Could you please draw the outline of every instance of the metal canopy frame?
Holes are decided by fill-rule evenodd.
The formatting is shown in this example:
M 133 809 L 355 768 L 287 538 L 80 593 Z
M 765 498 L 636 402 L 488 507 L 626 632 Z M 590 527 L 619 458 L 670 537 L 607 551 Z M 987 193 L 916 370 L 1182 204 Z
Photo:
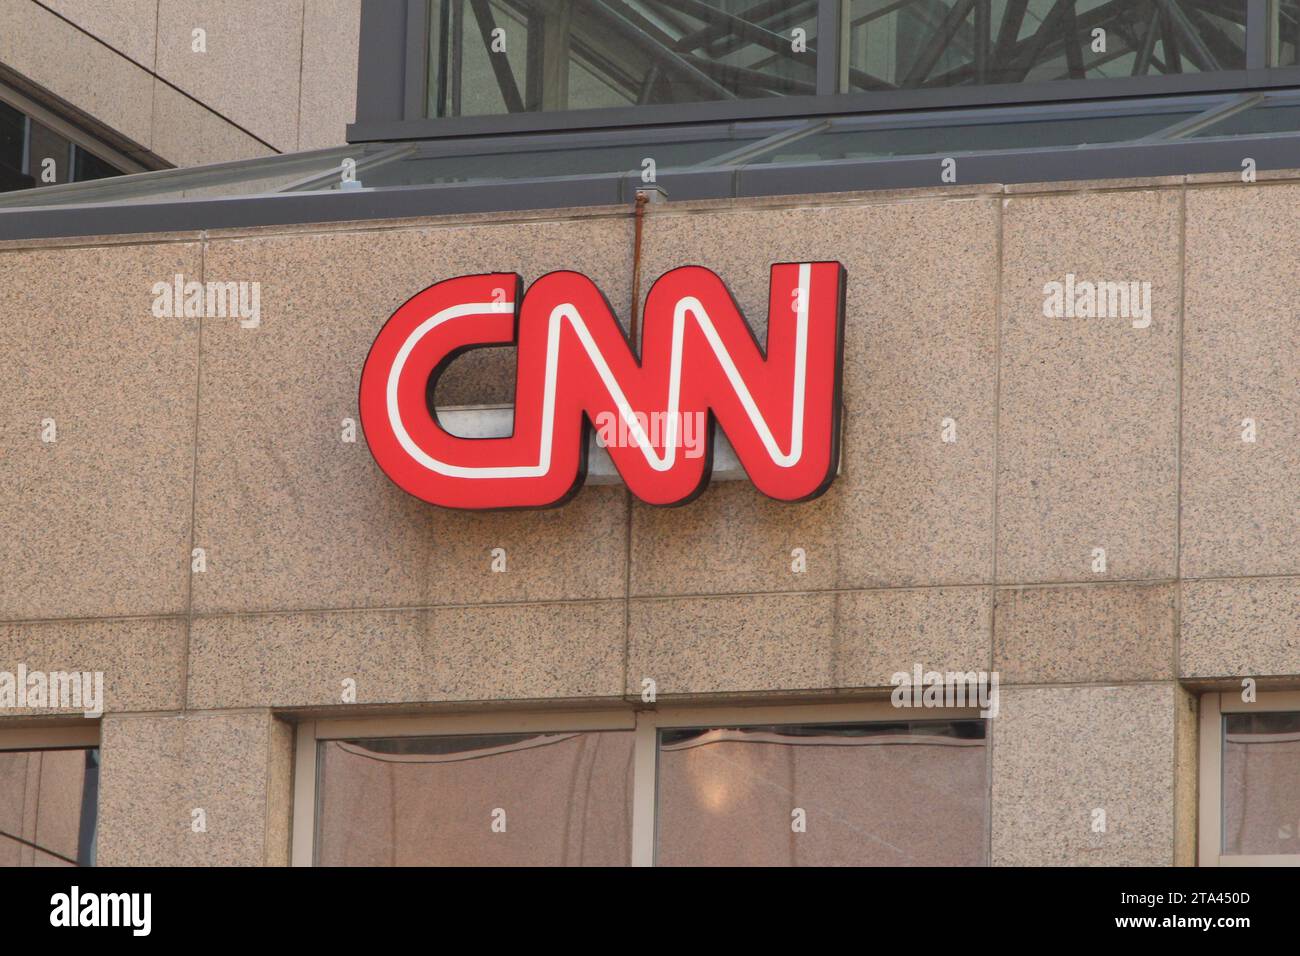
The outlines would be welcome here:
M 583 176 L 320 192 L 284 192 L 260 195 L 128 204 L 72 205 L 0 210 L 0 240 L 12 240 L 347 222 L 490 212 L 515 212 L 631 203 L 643 185 L 638 174 L 629 172 Z M 1250 136 L 1152 140 L 1093 146 L 1020 149 L 958 154 L 958 189 L 972 185 L 1124 178 L 1241 171 L 1243 158 L 1252 158 L 1259 170 L 1300 167 L 1300 132 Z M 658 184 L 672 200 L 739 198 L 940 186 L 941 156 L 925 156 L 799 163 L 702 166 L 661 171 Z

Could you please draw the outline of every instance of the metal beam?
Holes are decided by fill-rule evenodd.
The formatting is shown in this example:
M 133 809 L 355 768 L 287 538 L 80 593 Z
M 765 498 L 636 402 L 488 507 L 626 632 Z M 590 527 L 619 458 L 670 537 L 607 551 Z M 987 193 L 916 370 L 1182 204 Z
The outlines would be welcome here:
M 1150 70 L 1156 39 L 1159 31 L 1161 14 L 1158 6 L 1153 1 L 1151 15 L 1148 21 L 1147 30 L 1137 54 L 1132 71 L 1132 76 L 1146 75 Z
M 685 34 L 672 45 L 680 52 L 691 52 L 727 35 L 729 30 L 725 23 L 714 22 L 698 30 Z M 786 0 L 764 0 L 742 11 L 737 15 L 748 21 L 764 18 L 783 9 L 786 5 Z
M 801 94 L 812 95 L 817 92 L 815 83 L 758 71 L 705 59 L 691 54 L 685 54 L 684 59 L 706 74 L 737 87 L 781 92 L 794 95 Z
M 1270 21 L 1270 0 L 1247 0 L 1246 27 L 1246 65 L 1248 69 L 1263 69 L 1271 64 L 1272 54 L 1270 49 L 1276 41 Z
M 975 82 L 982 85 L 989 82 L 992 47 L 992 19 L 991 0 L 978 0 L 975 7 L 974 28 L 975 43 L 974 55 Z
M 717 83 L 670 48 L 666 42 L 654 38 L 638 24 L 639 17 L 618 0 L 599 0 L 590 6 L 589 11 L 602 19 L 609 27 L 617 32 L 647 55 L 652 64 L 659 66 L 661 70 L 669 67 L 678 75 L 700 88 L 712 99 L 726 100 L 735 98 L 734 93 Z
M 1243 34 L 1242 44 L 1238 45 L 1228 33 L 1217 23 L 1203 13 L 1195 4 L 1186 3 L 1185 14 L 1192 28 L 1203 41 L 1208 53 L 1213 57 L 1216 63 L 1216 69 L 1222 69 L 1224 64 L 1230 65 L 1245 64 L 1247 53 L 1247 42 Z
M 1041 21 L 1038 29 L 1026 46 L 1023 52 L 1019 54 L 1012 71 L 1014 81 L 1023 81 L 1036 65 L 1041 62 L 1044 50 L 1054 38 L 1055 31 L 1064 18 L 1068 4 L 1071 9 L 1075 0 L 1057 0 L 1046 17 Z
M 469 0 L 473 12 L 496 80 L 508 113 L 519 113 L 524 111 L 524 101 L 506 54 L 492 53 L 493 33 L 497 26 L 487 0 Z
M 798 124 L 755 142 L 747 143 L 735 149 L 711 158 L 696 165 L 703 168 L 736 166 L 772 150 L 785 146 L 809 136 L 829 129 L 832 125 L 830 120 L 825 119 L 808 123 Z
M 1255 107 L 1265 101 L 1266 97 L 1262 94 L 1254 93 L 1233 97 L 1196 115 L 1144 137 L 1142 141 L 1160 141 L 1180 139 L 1196 134 L 1227 118 Z
M 1111 0 L 1102 6 L 1094 8 L 1081 15 L 1076 15 L 1076 27 L 1079 37 L 1089 33 L 1095 26 L 1105 26 L 1109 29 L 1115 29 L 1115 20 L 1126 15 L 1130 9 L 1131 0 Z M 932 78 L 927 85 L 939 87 L 970 83 L 975 78 L 974 62 L 967 63 Z M 1038 61 L 1046 62 L 1054 58 L 1059 47 L 1063 52 L 1065 45 L 1060 34 L 1045 37 L 1045 45 L 1038 55 Z M 1038 39 L 1038 32 L 1016 43 L 1009 49 L 1009 59 L 1012 63 L 1024 55 Z M 1104 57 L 1092 61 L 1093 67 L 1105 61 Z M 1075 88 L 1079 86 L 1078 82 L 1070 84 Z
M 846 87 L 849 71 L 849 33 L 846 22 L 849 0 L 821 0 L 818 4 L 817 35 L 817 93 L 824 95 L 832 95 L 847 91 Z
M 1084 41 L 1080 34 L 1073 0 L 1065 8 L 1065 12 L 1061 20 L 1062 43 L 1064 43 L 1068 74 L 1070 79 L 1086 79 L 1080 43 Z
M 1219 64 L 1179 4 L 1174 0 L 1158 0 L 1162 5 L 1174 30 L 1179 38 L 1180 52 L 1182 48 L 1182 43 L 1186 41 L 1186 54 L 1201 71 L 1214 71 L 1220 69 Z
M 956 0 L 946 14 L 935 35 L 921 52 L 904 78 L 901 85 L 906 88 L 918 86 L 924 81 L 947 48 L 974 5 L 974 0 Z
M 1012 65 L 1012 55 L 1019 42 L 1019 36 L 1027 10 L 1028 0 L 1010 0 L 1007 4 L 994 48 L 992 69 L 1000 77 L 1009 72 Z
M 724 27 L 729 35 L 736 37 L 777 52 L 789 53 L 791 49 L 791 41 L 790 37 L 775 33 L 761 26 L 697 0 L 658 0 L 659 3 L 672 7 L 690 16 Z

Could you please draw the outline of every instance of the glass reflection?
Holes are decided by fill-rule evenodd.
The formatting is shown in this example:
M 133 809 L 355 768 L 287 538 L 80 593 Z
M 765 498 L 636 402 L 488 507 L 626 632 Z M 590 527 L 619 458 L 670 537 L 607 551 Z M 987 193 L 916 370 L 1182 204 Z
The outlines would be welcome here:
M 1226 714 L 1224 721 L 1222 796 L 1223 816 L 1222 853 L 1227 854 L 1300 854 L 1300 712 L 1286 713 Z
M 0 867 L 84 866 L 94 864 L 95 831 L 98 778 L 98 748 L 71 749 L 0 752 Z
M 923 721 L 880 724 L 724 727 L 661 731 L 658 770 L 658 864 L 665 865 L 775 866 L 780 865 L 979 865 L 987 862 L 987 751 L 982 721 Z
M 632 732 L 608 732 L 396 738 L 320 742 L 316 850 L 318 865 L 408 866 L 425 865 L 493 866 L 572 865 L 622 866 L 630 863 Z
M 448 117 L 743 99 L 816 93 L 817 0 L 758 2 L 751 0 L 441 0 L 431 5 L 429 35 L 428 116 Z
M 1245 69 L 1246 0 L 1135 0 L 1123 3 L 1103 0 L 852 0 L 849 13 L 850 91 L 938 88 L 958 86 L 1199 73 Z

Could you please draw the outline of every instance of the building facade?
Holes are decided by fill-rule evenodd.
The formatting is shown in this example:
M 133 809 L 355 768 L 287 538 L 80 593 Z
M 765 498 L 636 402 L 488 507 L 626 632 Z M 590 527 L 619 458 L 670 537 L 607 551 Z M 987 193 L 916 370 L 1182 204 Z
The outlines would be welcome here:
M 187 170 L 148 174 L 155 201 L 127 203 L 85 189 L 135 189 L 130 176 L 0 210 L 1 351 L 11 372 L 0 381 L 0 664 L 14 692 L 0 716 L 0 863 L 12 865 L 564 864 L 1203 865 L 1300 862 L 1300 312 L 1300 157 L 1293 140 L 1225 138 L 1197 153 L 1143 146 L 1095 160 L 1105 177 L 1068 180 L 1023 168 L 1003 181 L 969 181 L 964 171 L 1006 156 L 925 153 L 877 166 L 881 178 L 786 160 L 783 192 L 724 163 L 729 192 L 702 196 L 719 166 L 646 176 L 637 142 L 612 176 L 568 184 L 492 180 L 468 190 L 366 174 L 366 155 L 437 164 L 406 139 L 361 142 L 367 124 L 497 121 L 453 111 L 454 73 L 429 72 L 433 119 L 373 117 L 363 18 L 361 92 L 350 157 L 328 153 L 331 194 L 269 198 L 238 184 L 205 207 Z M 715 445 L 714 482 L 676 508 L 644 504 L 593 451 L 586 485 L 554 509 L 469 511 L 440 507 L 399 489 L 369 451 L 358 394 L 367 357 L 384 322 L 421 290 L 453 277 L 518 273 L 525 287 L 558 270 L 587 276 L 630 331 L 655 280 L 681 266 L 705 266 L 724 282 L 762 347 L 782 305 L 771 292 L 774 263 L 841 263 L 845 277 L 837 466 L 826 492 L 803 502 L 772 501 Z M 453 408 L 474 428 L 516 400 L 516 349 L 466 351 L 429 390 L 428 415 L 449 429 Z M 57 696 L 58 674 L 101 675 L 100 708 Z M 879 189 L 893 176 L 932 176 L 929 185 Z M 581 167 L 576 140 L 553 147 Z

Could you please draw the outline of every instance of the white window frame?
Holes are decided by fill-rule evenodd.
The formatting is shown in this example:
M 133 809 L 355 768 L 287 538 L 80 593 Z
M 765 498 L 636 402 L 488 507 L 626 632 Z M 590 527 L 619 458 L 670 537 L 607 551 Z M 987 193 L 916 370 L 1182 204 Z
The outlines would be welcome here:
M 529 711 L 386 718 L 341 718 L 299 722 L 296 732 L 291 866 L 314 865 L 318 742 L 322 740 L 418 736 L 629 730 L 634 733 L 632 842 L 631 866 L 654 866 L 657 838 L 656 821 L 658 731 L 664 729 L 715 726 L 789 725 L 980 719 L 978 708 L 895 708 L 888 699 L 848 703 L 733 706 L 667 706 L 648 711 L 626 708 L 573 711 Z
M 1239 691 L 1203 694 L 1200 705 L 1199 750 L 1199 778 L 1200 786 L 1198 852 L 1198 864 L 1205 867 L 1300 866 L 1300 854 L 1223 854 L 1222 849 L 1222 794 L 1223 716 L 1228 714 L 1300 711 L 1300 691 L 1259 691 L 1254 702 L 1244 702 Z

